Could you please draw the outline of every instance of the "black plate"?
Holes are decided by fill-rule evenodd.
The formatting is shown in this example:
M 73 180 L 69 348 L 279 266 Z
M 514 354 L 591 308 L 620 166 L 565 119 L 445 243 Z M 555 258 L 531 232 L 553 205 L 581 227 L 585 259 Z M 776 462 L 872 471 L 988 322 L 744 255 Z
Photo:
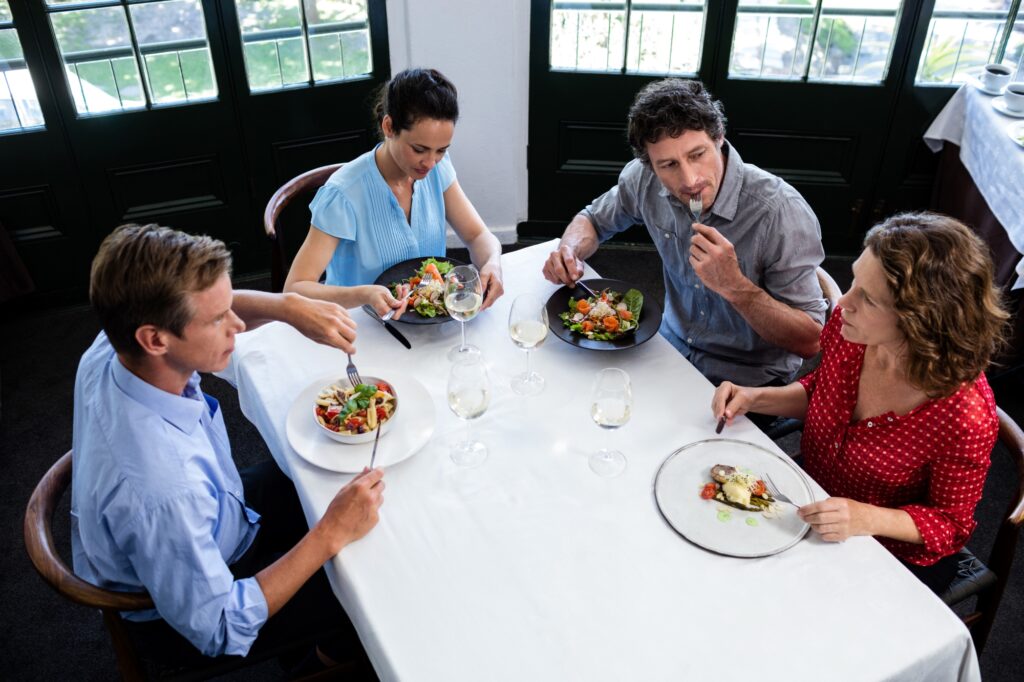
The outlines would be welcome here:
M 410 278 L 420 268 L 422 264 L 429 256 L 410 259 L 398 263 L 387 269 L 375 280 L 375 284 L 387 287 L 391 284 Z M 398 319 L 393 319 L 392 322 L 419 325 L 442 324 L 452 320 L 451 316 L 447 315 L 430 318 L 422 316 L 414 310 L 410 309 Z M 450 263 L 454 266 L 467 265 L 462 261 L 452 258 L 433 256 L 437 261 Z
M 546 303 L 550 331 L 555 335 L 571 344 L 583 348 L 595 350 L 618 350 L 637 346 L 647 341 L 658 332 L 662 318 L 662 310 L 660 304 L 641 291 L 644 297 L 638 328 L 634 332 L 610 341 L 592 340 L 565 327 L 559 313 L 568 311 L 568 302 L 570 298 L 587 298 L 588 294 L 581 288 L 562 287 L 553 293 Z M 624 281 L 609 279 L 588 279 L 582 281 L 599 294 L 602 289 L 609 289 L 621 293 L 635 287 Z

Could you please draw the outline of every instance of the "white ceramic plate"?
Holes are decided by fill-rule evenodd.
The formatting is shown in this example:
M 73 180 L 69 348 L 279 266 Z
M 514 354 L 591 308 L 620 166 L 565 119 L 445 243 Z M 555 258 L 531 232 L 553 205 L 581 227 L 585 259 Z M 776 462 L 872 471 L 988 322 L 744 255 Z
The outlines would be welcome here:
M 286 421 L 286 433 L 289 443 L 299 456 L 318 467 L 342 473 L 357 473 L 369 465 L 373 442 L 354 444 L 340 443 L 329 438 L 312 418 L 313 402 L 322 387 L 338 379 L 336 373 L 316 380 L 300 392 L 289 411 Z M 395 414 L 393 428 L 380 436 L 375 467 L 387 467 L 410 457 L 423 447 L 432 434 L 435 426 L 435 409 L 430 395 L 420 382 L 407 375 L 389 373 L 385 380 L 392 384 L 401 402 L 400 410 Z
M 1013 141 L 1022 147 L 1024 147 L 1024 122 L 1018 122 L 1009 126 L 1007 130 L 1008 134 Z
M 781 552 L 793 546 L 807 533 L 809 526 L 798 517 L 792 504 L 779 503 L 779 516 L 770 519 L 759 512 L 749 512 L 730 507 L 715 500 L 705 500 L 700 497 L 700 491 L 706 483 L 711 481 L 710 468 L 717 464 L 729 465 L 758 476 L 767 473 L 782 492 L 799 505 L 810 503 L 814 497 L 806 477 L 787 457 L 748 442 L 730 439 L 708 439 L 689 444 L 673 452 L 660 467 L 655 482 L 655 497 L 661 513 L 670 526 L 686 539 L 701 547 L 720 554 L 746 558 L 767 556 Z
M 1007 108 L 1006 102 L 1004 97 L 1000 96 L 1001 97 L 995 97 L 992 101 L 992 106 L 1002 114 L 1016 118 L 1024 118 L 1024 112 L 1020 112 L 1012 111 Z

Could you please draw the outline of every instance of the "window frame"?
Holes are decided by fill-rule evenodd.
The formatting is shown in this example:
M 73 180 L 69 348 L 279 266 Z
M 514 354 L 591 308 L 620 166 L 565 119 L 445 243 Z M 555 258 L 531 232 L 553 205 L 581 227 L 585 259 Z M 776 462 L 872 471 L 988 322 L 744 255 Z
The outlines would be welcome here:
M 1002 12 L 995 10 L 937 10 L 933 8 L 926 27 L 927 35 L 924 41 L 920 57 L 913 73 L 913 86 L 927 88 L 960 88 L 964 82 L 952 80 L 956 74 L 963 48 L 964 36 L 961 37 L 956 59 L 949 82 L 919 81 L 918 76 L 933 40 L 932 22 L 937 19 L 992 19 L 1005 21 L 1002 31 L 996 42 L 997 47 L 994 54 L 990 49 L 989 57 L 992 63 L 1002 63 L 1011 36 L 1020 14 L 1022 0 L 1012 0 L 1004 18 Z M 1018 64 L 1018 70 L 1024 63 L 1024 52 Z

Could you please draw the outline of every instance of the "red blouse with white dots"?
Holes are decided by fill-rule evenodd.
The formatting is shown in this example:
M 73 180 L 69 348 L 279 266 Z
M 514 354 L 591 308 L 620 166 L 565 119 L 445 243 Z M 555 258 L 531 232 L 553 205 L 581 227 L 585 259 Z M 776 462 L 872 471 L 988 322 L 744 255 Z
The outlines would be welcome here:
M 800 380 L 808 394 L 809 401 L 801 445 L 805 469 L 831 496 L 844 497 L 878 506 L 903 509 L 911 516 L 924 540 L 923 546 L 881 537 L 877 539 L 896 556 L 912 564 L 929 565 L 963 547 L 975 527 L 974 510 L 980 498 L 998 430 L 994 396 L 983 374 L 950 396 L 927 401 L 904 416 L 889 412 L 855 422 L 851 420 L 857 397 L 865 346 L 847 341 L 840 334 L 842 310 L 837 308 L 821 333 L 822 362 L 816 370 Z

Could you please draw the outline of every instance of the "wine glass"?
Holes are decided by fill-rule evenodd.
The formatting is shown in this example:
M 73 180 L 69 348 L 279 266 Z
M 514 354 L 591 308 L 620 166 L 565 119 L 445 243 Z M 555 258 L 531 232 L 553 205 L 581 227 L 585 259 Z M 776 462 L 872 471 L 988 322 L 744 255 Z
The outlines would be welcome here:
M 478 356 L 463 359 L 452 364 L 447 385 L 447 398 L 449 407 L 455 415 L 467 422 L 467 430 L 466 439 L 453 445 L 450 454 L 452 461 L 459 466 L 472 467 L 481 464 L 487 457 L 487 448 L 483 443 L 473 440 L 469 422 L 483 415 L 489 405 L 490 391 L 490 382 L 484 364 Z
M 531 371 L 530 360 L 531 349 L 541 346 L 548 333 L 548 318 L 545 303 L 535 294 L 523 294 L 514 299 L 509 318 L 509 331 L 512 341 L 520 348 L 526 351 L 527 362 L 526 371 L 513 377 L 511 384 L 513 392 L 522 395 L 536 395 L 543 391 L 546 381 L 538 372 Z
M 627 423 L 630 417 L 633 401 L 629 376 L 625 371 L 617 368 L 604 368 L 597 374 L 591 393 L 591 415 L 596 424 L 605 429 L 616 429 Z M 591 469 L 601 477 L 615 477 L 626 468 L 626 456 L 619 450 L 608 448 L 603 448 L 590 455 L 588 462 Z
M 447 275 L 445 281 L 445 306 L 452 318 L 460 321 L 462 329 L 462 344 L 451 347 L 447 356 L 450 361 L 456 361 L 468 358 L 479 358 L 480 352 L 478 347 L 466 343 L 465 322 L 476 316 L 483 302 L 483 292 L 482 283 L 477 269 L 473 265 L 455 266 Z

